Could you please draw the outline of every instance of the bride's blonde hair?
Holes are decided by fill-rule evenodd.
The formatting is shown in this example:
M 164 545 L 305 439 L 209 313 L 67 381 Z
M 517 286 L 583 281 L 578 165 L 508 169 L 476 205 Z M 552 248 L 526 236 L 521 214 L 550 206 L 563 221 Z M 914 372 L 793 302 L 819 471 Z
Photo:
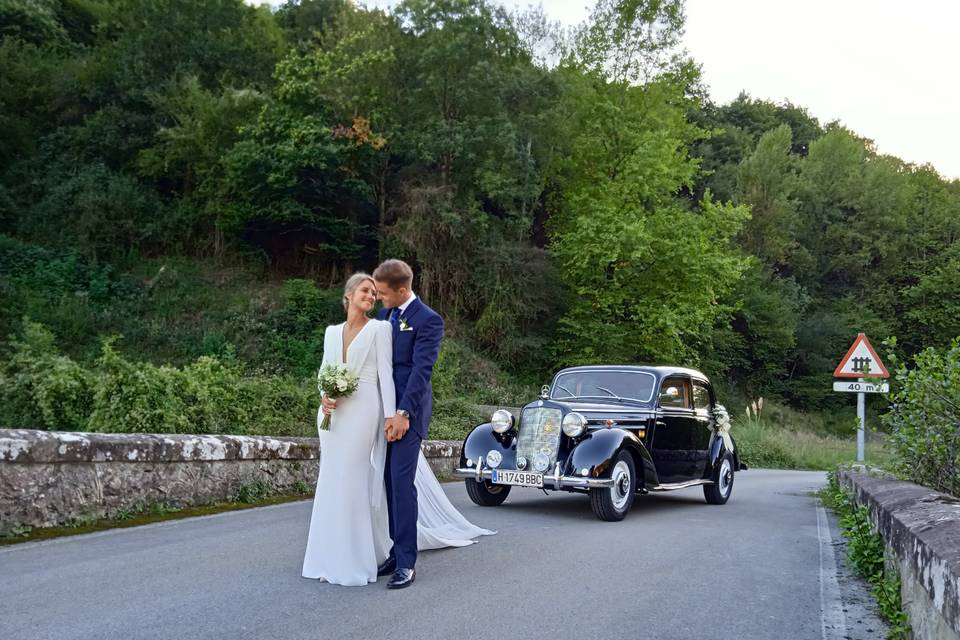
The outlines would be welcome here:
M 372 276 L 364 272 L 355 272 L 346 282 L 344 288 L 344 292 L 342 300 L 345 312 L 349 307 L 349 298 L 362 282 L 369 281 L 373 284 L 375 291 L 376 289 L 376 283 Z

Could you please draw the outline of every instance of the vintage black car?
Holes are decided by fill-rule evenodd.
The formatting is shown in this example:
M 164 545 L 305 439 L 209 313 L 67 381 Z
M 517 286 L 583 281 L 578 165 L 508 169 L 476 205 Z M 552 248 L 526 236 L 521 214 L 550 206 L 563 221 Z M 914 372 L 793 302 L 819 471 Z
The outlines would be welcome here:
M 520 409 L 519 422 L 508 410 L 497 410 L 489 421 L 474 428 L 464 441 L 456 476 L 464 479 L 469 498 L 480 506 L 500 506 L 514 486 L 588 493 L 593 511 L 603 521 L 621 521 L 632 506 L 635 495 L 702 485 L 705 498 L 709 504 L 725 504 L 731 495 L 735 471 L 746 468 L 739 459 L 725 410 L 717 403 L 713 387 L 705 375 L 693 369 L 667 366 L 582 366 L 560 370 L 538 399 Z

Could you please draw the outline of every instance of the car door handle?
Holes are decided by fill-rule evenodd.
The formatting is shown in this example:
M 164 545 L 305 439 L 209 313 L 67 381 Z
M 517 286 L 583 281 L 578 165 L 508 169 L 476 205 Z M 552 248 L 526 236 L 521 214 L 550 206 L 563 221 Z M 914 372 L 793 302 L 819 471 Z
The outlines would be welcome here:
M 655 423 L 655 425 L 659 427 L 663 427 L 667 426 L 665 421 L 660 420 L 656 420 Z

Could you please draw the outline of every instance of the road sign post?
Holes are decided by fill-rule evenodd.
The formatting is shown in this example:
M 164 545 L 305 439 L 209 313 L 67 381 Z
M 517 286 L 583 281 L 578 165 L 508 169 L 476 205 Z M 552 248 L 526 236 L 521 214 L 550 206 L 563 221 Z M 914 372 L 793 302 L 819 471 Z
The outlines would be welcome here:
M 860 391 L 857 395 L 857 414 L 859 420 L 857 434 L 857 462 L 864 462 L 865 456 L 865 400 L 866 394 Z
M 860 333 L 835 370 L 834 376 L 841 378 L 856 378 L 856 381 L 833 382 L 833 391 L 857 393 L 857 414 L 858 418 L 857 441 L 857 462 L 865 462 L 865 399 L 867 393 L 887 393 L 890 385 L 878 380 L 871 381 L 866 378 L 880 379 L 889 378 L 889 373 L 870 343 L 865 334 Z

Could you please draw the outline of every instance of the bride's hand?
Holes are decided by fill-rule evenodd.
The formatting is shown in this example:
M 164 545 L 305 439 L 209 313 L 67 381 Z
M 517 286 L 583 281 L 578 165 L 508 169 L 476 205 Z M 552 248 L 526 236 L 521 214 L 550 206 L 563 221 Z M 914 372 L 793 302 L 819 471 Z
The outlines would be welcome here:
M 336 400 L 332 399 L 328 397 L 324 396 L 322 399 L 322 407 L 324 415 L 329 415 L 335 410 L 336 406 Z
M 389 417 L 385 419 L 384 428 L 384 432 L 387 442 L 393 442 L 393 417 Z

